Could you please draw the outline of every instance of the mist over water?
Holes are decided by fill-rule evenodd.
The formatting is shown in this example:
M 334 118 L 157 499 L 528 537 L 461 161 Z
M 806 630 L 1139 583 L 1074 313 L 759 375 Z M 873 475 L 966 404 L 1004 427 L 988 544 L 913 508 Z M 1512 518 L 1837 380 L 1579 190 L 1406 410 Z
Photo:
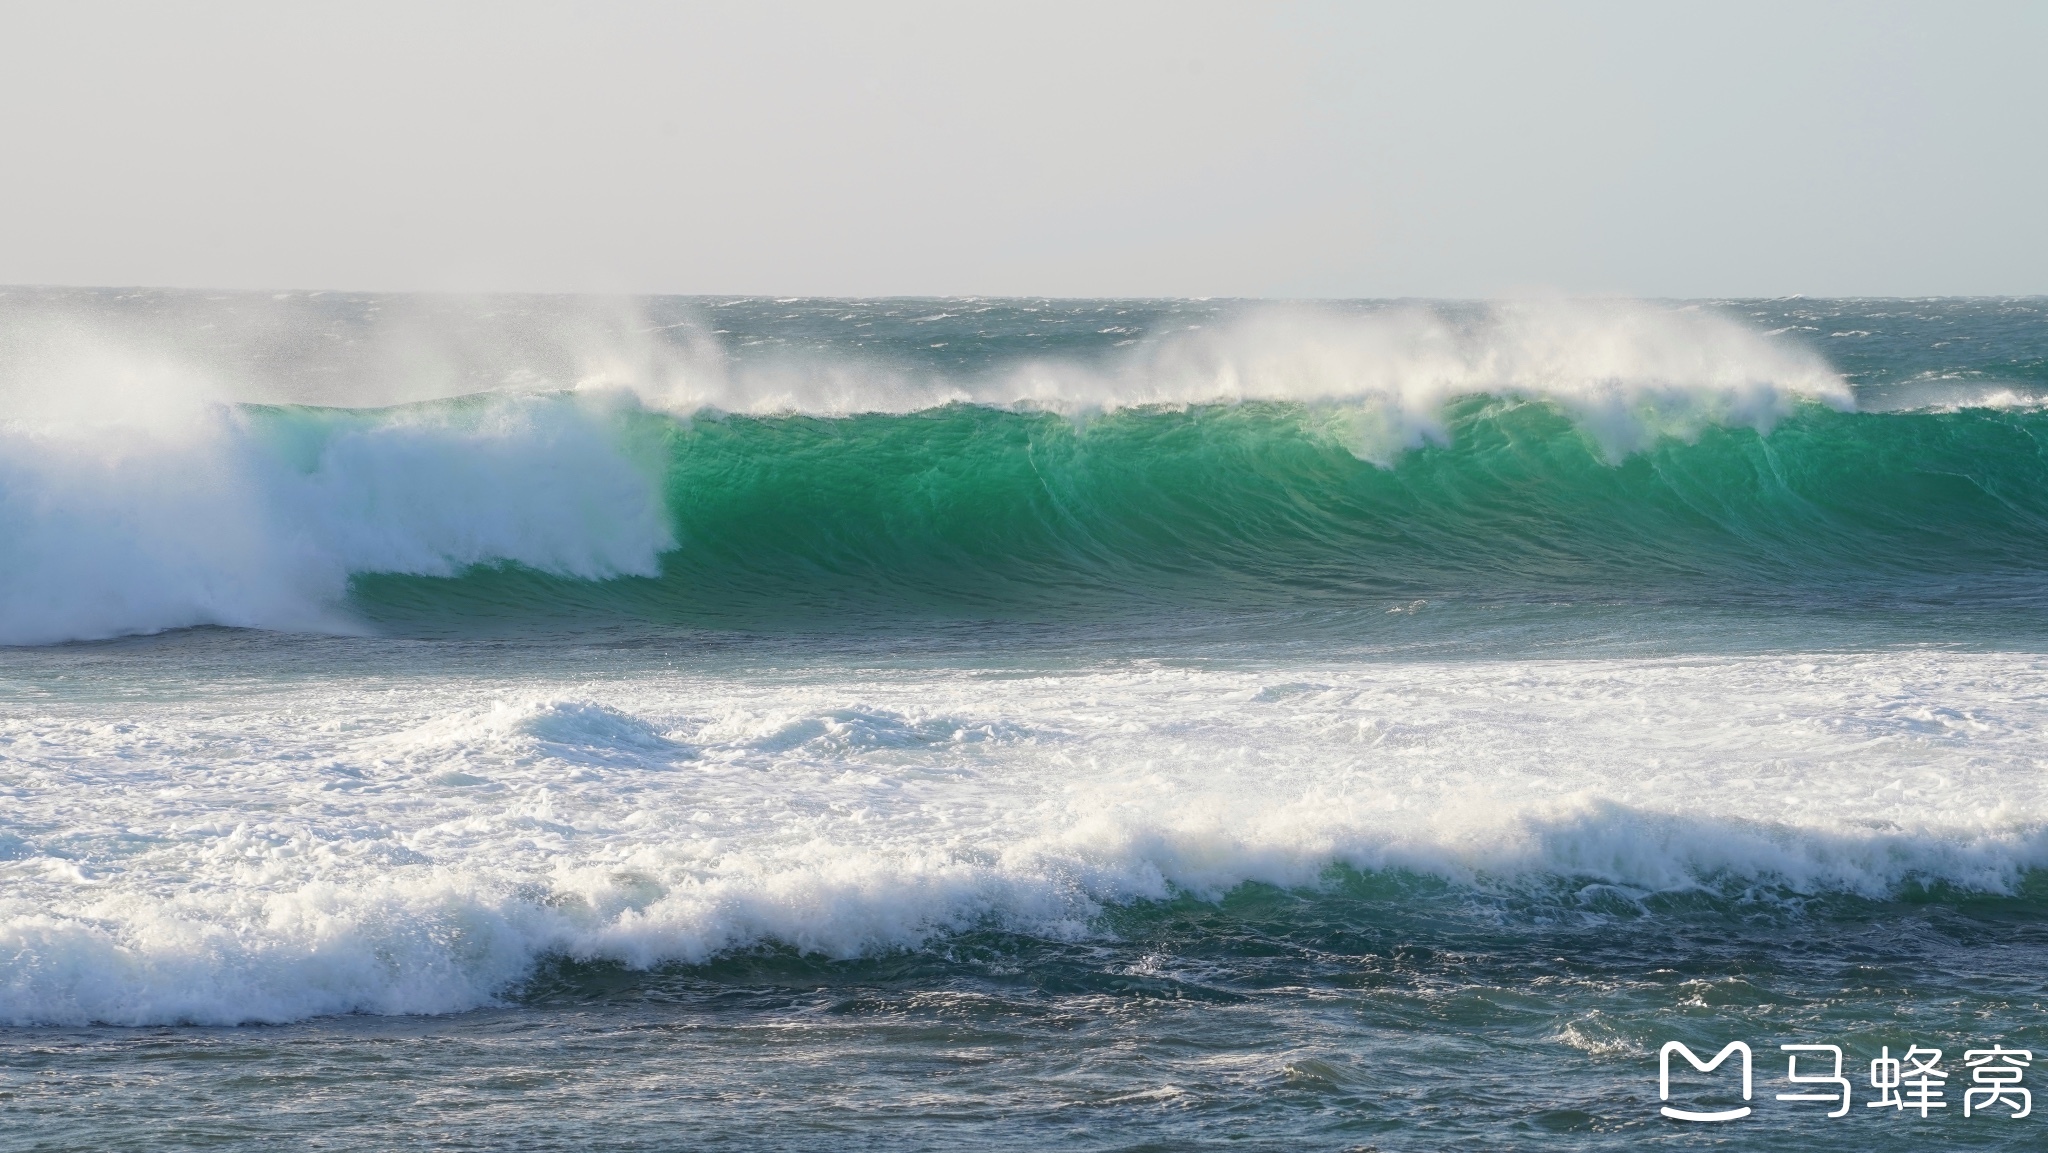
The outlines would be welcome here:
M 273 1109 L 275 1087 L 227 1085 L 208 1063 L 223 1055 L 351 1089 L 303 1130 L 389 1144 L 393 1110 L 440 1117 L 437 1093 L 500 1103 L 445 1143 L 662 1145 L 682 1123 L 734 1147 L 816 1146 L 857 1123 L 905 1148 L 1001 1144 L 1437 1148 L 1450 1141 L 1630 1148 L 1692 1140 L 1655 1119 L 1654 1054 L 1661 1043 L 2035 1044 L 2043 962 L 2042 617 L 2048 557 L 2048 311 L 2036 300 L 1254 304 L 1250 302 L 455 298 L 13 290 L 0 305 L 0 855 L 0 1105 L 83 1144 L 142 1140 L 141 1113 L 93 1116 L 75 1090 L 151 1036 L 171 1046 L 148 1093 Z M 1873 1148 L 1878 1118 L 1834 1128 L 1778 1108 L 1755 1131 L 1810 1147 Z M 516 1093 L 478 1081 L 516 1049 L 532 1080 Z M 2026 1122 L 1968 1129 L 1986 1147 L 2026 1147 Z

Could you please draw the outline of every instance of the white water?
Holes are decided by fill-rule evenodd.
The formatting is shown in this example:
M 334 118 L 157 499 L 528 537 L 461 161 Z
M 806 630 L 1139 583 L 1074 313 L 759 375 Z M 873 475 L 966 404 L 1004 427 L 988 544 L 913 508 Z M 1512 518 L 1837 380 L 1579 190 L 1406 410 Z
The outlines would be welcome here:
M 236 648 L 231 669 L 170 649 L 102 666 L 89 649 L 50 655 L 0 691 L 0 1022 L 278 1021 L 334 1012 L 442 1012 L 488 1003 L 546 952 L 648 965 L 767 942 L 844 957 L 906 947 L 972 924 L 1084 936 L 1102 903 L 1220 891 L 1245 880 L 1308 885 L 1331 863 L 1420 870 L 1490 893 L 1537 887 L 1574 910 L 1573 886 L 1600 881 L 1605 899 L 1687 886 L 1880 896 L 1915 878 L 2002 892 L 2047 855 L 2048 781 L 2039 771 L 2048 658 L 1922 651 L 1820 656 L 1182 668 L 1130 662 L 1030 675 L 877 669 L 713 675 L 648 668 L 510 673 L 485 645 L 451 669 L 428 647 L 337 640 L 321 653 Z M 337 654 L 377 674 L 323 672 Z
M 619 443 L 615 407 L 603 398 L 557 396 L 496 400 L 464 410 L 439 406 L 355 417 L 262 421 L 247 411 L 207 405 L 162 415 L 146 424 L 57 419 L 35 427 L 0 424 L 0 645 L 42 644 L 208 624 L 304 631 L 352 631 L 340 605 L 352 574 L 379 572 L 450 576 L 470 565 L 514 561 L 546 572 L 589 579 L 658 573 L 658 556 L 674 545 L 660 490 L 659 461 L 636 461 Z

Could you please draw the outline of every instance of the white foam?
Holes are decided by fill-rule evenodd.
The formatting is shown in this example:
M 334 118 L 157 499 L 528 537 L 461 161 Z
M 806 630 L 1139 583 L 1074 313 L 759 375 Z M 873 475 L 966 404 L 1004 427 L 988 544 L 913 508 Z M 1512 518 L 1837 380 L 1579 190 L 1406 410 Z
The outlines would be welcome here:
M 107 421 L 78 413 L 56 420 L 0 424 L 0 644 L 35 644 L 207 624 L 291 630 L 348 631 L 338 607 L 350 575 L 375 572 L 451 575 L 470 565 L 513 561 L 550 573 L 591 579 L 658 572 L 658 555 L 673 546 L 655 462 L 637 461 L 621 446 L 613 404 L 600 397 L 504 397 L 482 404 L 330 418 L 295 433 L 290 422 L 202 401 L 137 422 L 116 403 Z
M 109 680 L 106 696 L 14 697 L 0 725 L 0 1022 L 279 1021 L 332 1012 L 443 1012 L 489 1003 L 546 953 L 650 965 L 772 942 L 843 958 L 914 946 L 981 923 L 1058 936 L 1089 935 L 1104 904 L 1190 893 L 1211 897 L 1247 880 L 1312 885 L 1331 863 L 1434 873 L 1480 894 L 1512 891 L 1570 904 L 1577 884 L 1628 894 L 1701 887 L 1882 896 L 1913 880 L 2006 892 L 2048 857 L 2048 787 L 2034 765 L 2048 713 L 2043 657 L 1926 652 L 1710 659 L 1171 668 L 1128 663 L 1024 678 L 896 669 L 730 677 L 607 666 L 598 681 L 437 666 L 407 673 L 399 646 L 382 647 L 379 678 L 278 676 L 137 699 Z
M 2048 396 L 2033 388 L 1992 383 L 1946 381 L 1915 381 L 1911 386 L 1897 390 L 1899 394 L 1888 407 L 1889 411 L 1940 413 L 1953 413 L 1976 409 L 2000 411 L 2033 412 L 2048 408 Z

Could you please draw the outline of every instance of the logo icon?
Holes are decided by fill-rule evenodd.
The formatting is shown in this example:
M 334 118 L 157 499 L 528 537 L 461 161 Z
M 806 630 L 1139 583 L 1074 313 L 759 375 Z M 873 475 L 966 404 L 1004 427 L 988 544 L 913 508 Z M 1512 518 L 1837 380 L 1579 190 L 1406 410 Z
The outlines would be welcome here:
M 1731 1054 L 1739 1052 L 1741 1056 L 1742 1098 L 1745 1102 L 1752 1098 L 1752 1054 L 1749 1046 L 1742 1042 L 1732 1042 L 1723 1048 L 1709 1061 L 1702 1062 L 1688 1047 L 1675 1040 L 1662 1046 L 1659 1057 L 1659 1100 L 1668 1102 L 1670 1098 L 1670 1059 L 1675 1051 L 1698 1071 L 1709 1074 L 1723 1064 Z M 1732 1109 L 1713 1111 L 1699 1111 L 1674 1108 L 1667 1104 L 1660 1109 L 1663 1116 L 1680 1120 L 1704 1122 L 1719 1122 L 1739 1119 L 1750 1115 L 1752 1108 L 1747 1105 Z

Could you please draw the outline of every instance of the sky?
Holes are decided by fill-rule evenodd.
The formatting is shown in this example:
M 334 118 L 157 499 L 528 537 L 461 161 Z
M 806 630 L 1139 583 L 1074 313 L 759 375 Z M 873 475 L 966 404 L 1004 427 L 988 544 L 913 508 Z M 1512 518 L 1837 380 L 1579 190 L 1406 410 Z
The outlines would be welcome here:
M 811 295 L 1487 297 L 1535 292 L 1669 296 L 2024 294 L 2048 290 L 2048 3 L 1063 3 L 531 3 L 39 3 L 0 1 L 0 283 L 230 288 Z

